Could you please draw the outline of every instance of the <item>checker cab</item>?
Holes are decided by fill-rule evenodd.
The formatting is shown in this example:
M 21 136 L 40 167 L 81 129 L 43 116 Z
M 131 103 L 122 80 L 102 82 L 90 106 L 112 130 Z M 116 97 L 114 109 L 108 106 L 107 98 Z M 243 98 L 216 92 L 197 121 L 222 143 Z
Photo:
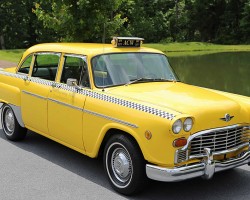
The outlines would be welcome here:
M 5 136 L 11 140 L 20 140 L 25 138 L 27 129 L 31 130 L 62 144 L 92 158 L 103 156 L 104 169 L 110 183 L 115 190 L 124 194 L 131 194 L 143 188 L 148 178 L 161 181 L 178 181 L 198 177 L 211 178 L 215 172 L 237 167 L 249 163 L 250 153 L 249 149 L 250 131 L 250 98 L 242 96 L 194 86 L 182 83 L 171 68 L 167 58 L 163 52 L 149 48 L 141 47 L 142 38 L 125 38 L 115 37 L 111 44 L 62 43 L 40 44 L 32 47 L 25 51 L 18 66 L 0 71 L 0 90 L 1 122 Z

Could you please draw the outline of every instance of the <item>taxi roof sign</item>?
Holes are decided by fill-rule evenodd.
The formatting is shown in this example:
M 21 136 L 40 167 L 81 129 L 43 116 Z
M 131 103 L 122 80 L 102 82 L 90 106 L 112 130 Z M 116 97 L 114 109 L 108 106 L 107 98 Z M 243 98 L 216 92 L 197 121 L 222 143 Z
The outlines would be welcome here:
M 113 37 L 113 40 L 111 42 L 114 46 L 115 47 L 140 47 L 142 43 L 144 40 L 143 38 L 133 37 Z

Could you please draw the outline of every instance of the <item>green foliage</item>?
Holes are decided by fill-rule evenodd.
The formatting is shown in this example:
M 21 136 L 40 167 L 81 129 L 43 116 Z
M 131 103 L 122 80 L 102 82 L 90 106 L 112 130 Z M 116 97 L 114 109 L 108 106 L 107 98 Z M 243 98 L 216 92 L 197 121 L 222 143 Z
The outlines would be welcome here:
M 0 9 L 0 48 L 23 48 L 37 43 L 48 42 L 68 41 L 77 42 L 110 42 L 112 36 L 133 36 L 144 37 L 147 42 L 173 42 L 194 41 L 211 42 L 225 44 L 229 44 L 250 43 L 250 0 L 148 0 L 48 0 L 23 0 L 17 1 L 1 0 Z
M 244 41 L 250 43 L 250 0 L 246 1 L 248 2 L 245 2 L 242 15 L 243 16 L 241 20 L 240 21 L 240 26 L 242 30 L 243 34 L 243 37 Z
M 113 35 L 115 35 L 117 30 L 121 27 L 126 20 L 126 18 L 121 18 L 121 14 L 116 12 L 121 4 L 123 0 L 97 0 L 93 1 L 85 0 L 53 0 L 45 1 L 40 0 L 40 4 L 36 3 L 36 8 L 34 11 L 37 16 L 39 20 L 43 21 L 44 26 L 48 28 L 54 29 L 59 36 L 58 39 L 60 41 L 67 41 L 90 42 L 94 41 L 97 42 L 101 42 L 104 34 L 109 38 Z
M 26 13 L 25 10 L 25 5 L 24 1 L 20 1 L 18 4 L 12 1 L 5 0 L 1 0 L 0 9 L 0 27 L 1 27 L 0 31 L 0 35 L 5 39 L 3 45 L 1 41 L 1 46 L 3 46 L 7 48 L 10 47 L 19 48 L 21 44 L 20 45 L 20 40 L 23 41 L 25 40 L 27 36 L 27 32 L 24 26 L 20 25 L 26 23 L 24 14 L 22 13 Z M 20 36 L 19 38 L 16 36 Z

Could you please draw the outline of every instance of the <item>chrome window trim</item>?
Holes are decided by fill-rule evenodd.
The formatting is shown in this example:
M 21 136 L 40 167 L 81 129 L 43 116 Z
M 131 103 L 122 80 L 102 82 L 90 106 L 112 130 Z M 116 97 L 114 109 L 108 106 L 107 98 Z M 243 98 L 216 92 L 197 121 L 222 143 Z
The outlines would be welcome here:
M 58 55 L 56 56 L 60 57 L 62 53 L 56 52 L 52 52 L 46 51 L 44 52 L 38 52 L 34 53 L 35 56 L 40 55 Z
M 87 64 L 87 56 L 86 55 L 72 54 L 64 54 L 63 57 L 71 57 L 82 58 Z

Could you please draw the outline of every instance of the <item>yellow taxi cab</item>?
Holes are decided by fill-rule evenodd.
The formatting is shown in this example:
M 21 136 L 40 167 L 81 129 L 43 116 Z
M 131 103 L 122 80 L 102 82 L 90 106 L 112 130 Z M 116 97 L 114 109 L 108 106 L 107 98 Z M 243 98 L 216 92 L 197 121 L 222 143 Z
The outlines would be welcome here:
M 92 158 L 103 156 L 104 169 L 110 183 L 115 190 L 126 195 L 132 194 L 142 189 L 148 179 L 170 182 L 179 181 L 196 177 L 202 177 L 209 179 L 217 172 L 250 163 L 250 98 L 243 96 L 190 85 L 180 82 L 170 65 L 167 58 L 163 52 L 149 48 L 141 47 L 142 38 L 115 37 L 111 44 L 63 43 L 38 44 L 28 49 L 23 55 L 17 67 L 0 70 L 0 88 L 1 122 L 5 136 L 10 140 L 20 140 L 25 138 L 27 129 L 31 130 L 62 144 Z

